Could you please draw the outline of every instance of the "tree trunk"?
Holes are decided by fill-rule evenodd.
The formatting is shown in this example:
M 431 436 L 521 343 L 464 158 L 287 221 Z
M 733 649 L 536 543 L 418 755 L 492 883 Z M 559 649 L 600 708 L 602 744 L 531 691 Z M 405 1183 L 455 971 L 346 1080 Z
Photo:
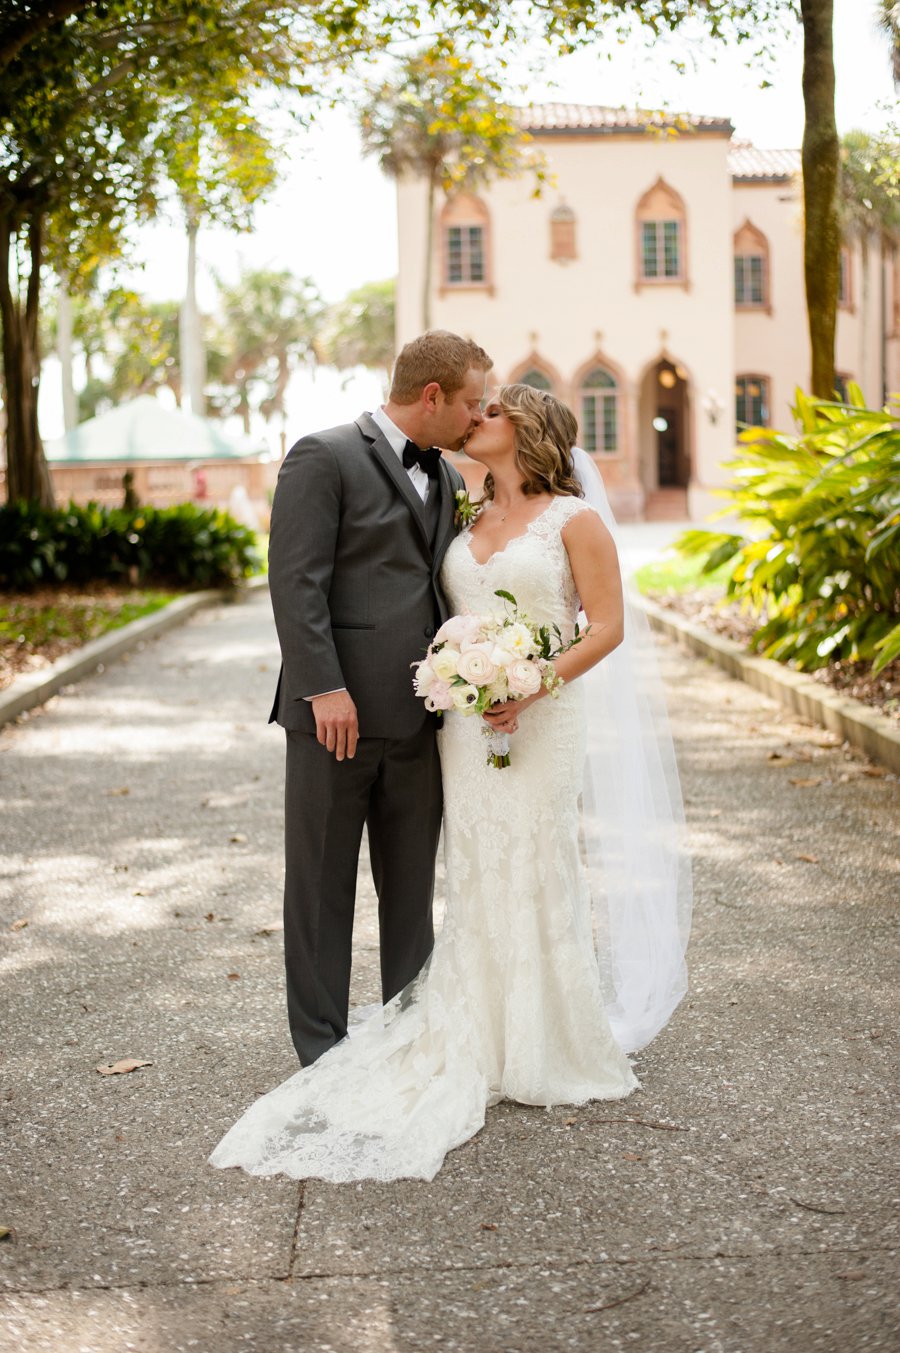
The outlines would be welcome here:
M 879 326 L 880 346 L 879 360 L 880 374 L 880 390 L 881 406 L 886 408 L 888 401 L 888 310 L 887 301 L 888 289 L 887 268 L 890 255 L 888 246 L 889 242 L 886 234 L 882 231 L 880 238 L 879 270 L 880 276 L 880 322 Z
M 78 404 L 73 375 L 73 314 L 71 297 L 68 290 L 68 278 L 61 274 L 59 278 L 58 305 L 58 329 L 57 344 L 61 370 L 61 378 L 64 425 L 66 433 L 71 431 L 78 425 Z
M 30 259 L 30 271 L 23 305 L 17 269 L 15 292 L 11 284 L 10 255 L 18 235 L 18 224 L 8 211 L 0 214 L 0 315 L 2 326 L 7 453 L 7 498 L 9 502 L 24 500 L 52 508 L 55 502 L 49 468 L 44 455 L 38 428 L 37 408 L 40 372 L 38 333 L 39 295 L 43 218 L 36 212 L 28 222 L 27 237 Z
M 805 117 L 802 153 L 804 210 L 806 296 L 812 360 L 812 393 L 819 398 L 832 399 L 835 379 L 834 354 L 839 275 L 840 233 L 837 204 L 839 172 L 839 144 L 835 116 L 835 80 L 833 50 L 833 0 L 801 0 L 804 46 L 803 86 Z
M 180 313 L 180 357 L 183 390 L 186 395 L 190 412 L 200 417 L 205 417 L 205 358 L 196 293 L 197 236 L 200 222 L 195 214 L 187 209 L 187 231 L 188 249 L 186 290 Z

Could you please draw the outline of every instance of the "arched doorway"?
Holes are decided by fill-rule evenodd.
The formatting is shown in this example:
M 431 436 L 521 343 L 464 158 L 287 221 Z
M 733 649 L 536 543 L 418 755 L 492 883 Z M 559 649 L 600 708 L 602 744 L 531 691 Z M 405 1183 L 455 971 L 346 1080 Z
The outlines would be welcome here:
M 640 429 L 642 482 L 647 496 L 646 515 L 682 516 L 686 514 L 686 491 L 690 480 L 691 464 L 688 373 L 680 364 L 667 358 L 662 358 L 647 371 L 642 382 L 640 396 Z

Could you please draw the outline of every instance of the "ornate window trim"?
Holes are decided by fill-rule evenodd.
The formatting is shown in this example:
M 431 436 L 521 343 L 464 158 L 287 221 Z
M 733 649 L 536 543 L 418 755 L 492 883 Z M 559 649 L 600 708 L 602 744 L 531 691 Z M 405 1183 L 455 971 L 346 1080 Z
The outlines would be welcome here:
M 772 314 L 770 252 L 768 238 L 747 218 L 734 235 L 735 309 L 741 311 L 752 311 Z M 760 299 L 739 299 L 740 282 L 752 285 L 754 269 L 748 263 L 759 258 Z
M 441 211 L 439 223 L 439 251 L 440 279 L 438 293 L 441 297 L 462 291 L 478 291 L 493 295 L 491 223 L 489 210 L 482 199 L 469 194 L 459 193 L 446 200 Z M 466 232 L 480 231 L 480 253 L 482 265 L 482 275 L 479 279 L 464 275 L 460 280 L 450 280 L 451 254 L 456 238 L 451 232 Z M 462 237 L 462 257 L 469 270 L 473 260 L 473 241 L 471 235 Z
M 635 214 L 635 287 L 636 292 L 645 287 L 676 286 L 689 291 L 690 285 L 687 266 L 688 252 L 687 214 L 684 199 L 660 176 L 638 202 Z M 663 270 L 654 274 L 645 272 L 646 256 L 645 241 L 648 226 L 655 226 L 655 255 Z M 677 272 L 666 273 L 666 252 L 673 240 L 677 249 Z

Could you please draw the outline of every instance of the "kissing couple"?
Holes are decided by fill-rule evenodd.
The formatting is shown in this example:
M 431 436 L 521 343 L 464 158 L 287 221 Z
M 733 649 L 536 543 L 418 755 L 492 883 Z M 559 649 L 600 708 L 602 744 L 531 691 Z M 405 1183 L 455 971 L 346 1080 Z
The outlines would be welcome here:
M 289 1024 L 302 1069 L 243 1113 L 209 1158 L 215 1167 L 332 1180 L 434 1178 L 446 1154 L 484 1126 L 486 1108 L 504 1099 L 544 1106 L 623 1098 L 639 1087 L 628 1056 L 662 1029 L 684 992 L 691 879 L 677 839 L 680 798 L 651 649 L 625 599 L 603 484 L 589 457 L 577 448 L 574 414 L 551 394 L 523 385 L 503 385 L 487 399 L 491 358 L 471 340 L 437 329 L 409 342 L 398 355 L 385 407 L 297 442 L 281 466 L 272 514 L 268 577 L 283 663 L 271 717 L 286 729 L 284 930 Z M 508 604 L 497 592 L 509 593 L 532 623 L 559 631 L 558 690 L 495 703 L 480 719 L 452 710 L 438 717 L 416 695 L 412 675 L 442 624 L 459 615 L 503 618 Z M 378 901 L 383 1005 L 347 1029 L 358 852 L 365 826 Z M 478 512 L 458 511 L 464 481 L 445 454 L 463 449 L 487 471 Z M 435 941 L 432 916 L 436 858 L 443 824 L 447 888 L 445 920 Z M 484 726 L 514 736 L 511 763 L 499 772 L 484 754 Z M 581 611 L 588 627 L 572 645 Z

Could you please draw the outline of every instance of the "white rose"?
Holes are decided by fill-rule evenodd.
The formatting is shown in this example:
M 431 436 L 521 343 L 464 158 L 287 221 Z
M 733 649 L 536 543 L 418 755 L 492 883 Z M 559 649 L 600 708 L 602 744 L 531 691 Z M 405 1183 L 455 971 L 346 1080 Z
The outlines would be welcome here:
M 461 711 L 466 711 L 477 702 L 480 692 L 473 686 L 468 684 L 461 686 L 452 686 L 450 692 L 450 697 L 454 707 Z
M 506 670 L 510 692 L 522 696 L 529 696 L 534 694 L 540 689 L 542 682 L 541 674 L 536 664 L 523 657 L 512 662 Z
M 515 622 L 503 631 L 503 646 L 512 652 L 518 657 L 529 657 L 535 650 L 535 645 L 533 637 L 528 627 L 520 622 Z
M 471 615 L 458 615 L 450 618 L 440 626 L 435 637 L 434 643 L 448 642 L 452 645 L 459 645 L 464 642 L 476 640 L 480 632 L 481 624 L 479 617 Z
M 494 681 L 497 675 L 497 669 L 481 646 L 471 646 L 463 651 L 460 656 L 457 670 L 457 674 L 466 681 L 478 685 L 483 685 Z
M 515 659 L 516 655 L 505 648 L 498 644 L 493 647 L 491 654 L 491 661 L 499 668 L 505 668 Z
M 448 681 L 457 674 L 460 652 L 446 643 L 431 659 L 431 666 L 435 676 L 444 681 Z

